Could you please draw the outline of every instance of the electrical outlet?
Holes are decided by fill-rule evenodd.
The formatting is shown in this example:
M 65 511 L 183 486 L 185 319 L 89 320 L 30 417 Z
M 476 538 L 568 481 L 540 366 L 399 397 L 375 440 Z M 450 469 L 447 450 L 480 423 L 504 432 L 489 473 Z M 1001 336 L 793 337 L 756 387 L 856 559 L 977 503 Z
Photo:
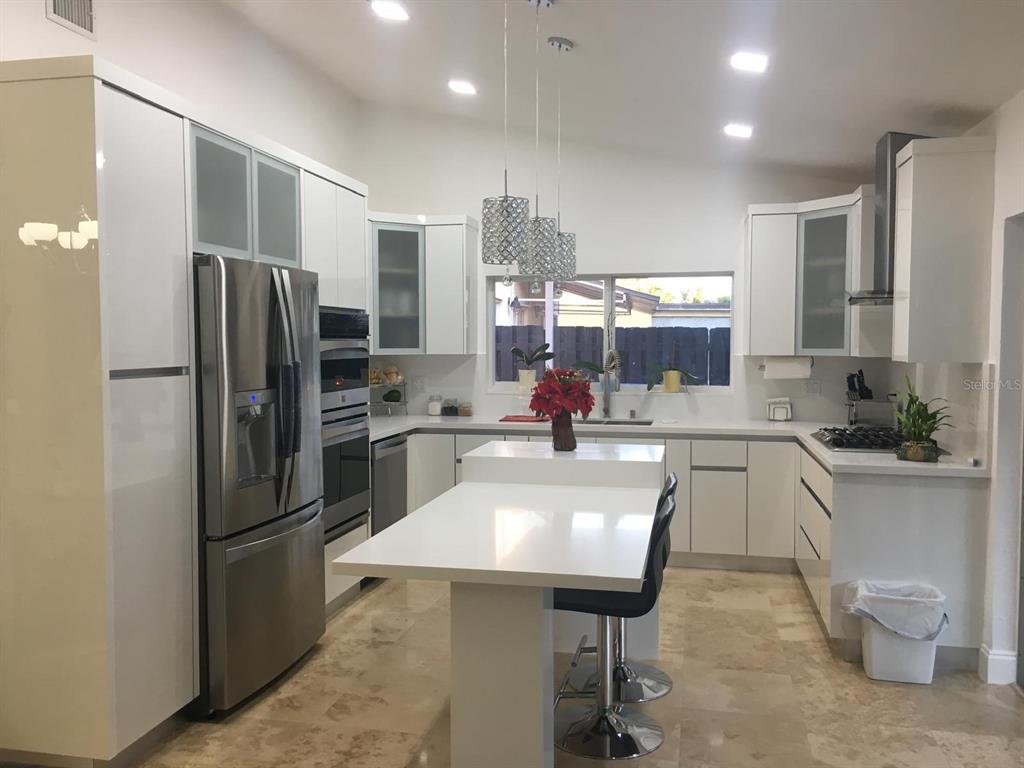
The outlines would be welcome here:
M 805 383 L 805 394 L 809 396 L 820 396 L 822 393 L 822 385 L 820 380 L 814 379 L 808 379 Z

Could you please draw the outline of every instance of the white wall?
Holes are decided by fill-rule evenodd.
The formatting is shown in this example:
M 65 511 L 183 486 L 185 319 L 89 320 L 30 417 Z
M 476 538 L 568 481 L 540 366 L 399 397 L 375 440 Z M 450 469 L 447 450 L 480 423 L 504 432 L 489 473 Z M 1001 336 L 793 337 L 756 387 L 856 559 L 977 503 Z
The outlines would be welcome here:
M 996 387 L 987 398 L 992 415 L 993 459 L 992 491 L 989 510 L 983 643 L 982 676 L 992 682 L 1011 682 L 1014 676 L 1017 641 L 1021 532 L 1021 430 L 1019 389 Z M 998 362 L 988 377 L 996 381 L 1020 376 L 1019 366 L 1010 368 L 1011 357 L 1019 359 L 1022 331 L 1019 312 L 1003 304 L 1009 301 L 1020 302 L 1024 287 L 1020 262 L 1024 257 L 1024 237 L 1020 220 L 1008 227 L 1006 220 L 1024 212 L 1024 92 L 1020 92 L 970 133 L 996 136 L 995 187 L 991 272 L 992 282 L 990 309 L 990 358 Z
M 93 54 L 102 57 L 193 102 L 233 117 L 232 124 L 241 124 L 351 176 L 358 104 L 347 92 L 325 76 L 299 62 L 215 2 L 186 2 L 178 0 L 95 0 L 97 35 L 96 42 L 45 19 L 45 0 L 0 0 L 0 60 Z
M 563 146 L 562 228 L 577 233 L 578 270 L 581 274 L 693 272 L 734 272 L 734 326 L 742 333 L 744 308 L 742 299 L 744 215 L 748 204 L 811 199 L 853 191 L 857 180 L 837 181 L 769 170 L 687 164 L 590 146 Z M 425 214 L 467 213 L 478 218 L 482 198 L 502 193 L 502 137 L 500 131 L 480 124 L 368 106 L 362 111 L 359 133 L 360 154 L 353 173 L 370 186 L 370 209 Z M 733 392 L 681 396 L 616 394 L 616 413 L 623 415 L 635 407 L 641 415 L 696 420 L 763 418 L 765 396 L 789 395 L 795 398 L 796 419 L 819 421 L 845 421 L 845 373 L 858 367 L 879 371 L 874 377 L 881 389 L 888 380 L 887 366 L 871 361 L 817 359 L 812 389 L 823 393 L 807 395 L 807 382 L 765 382 L 751 359 L 733 357 Z M 427 394 L 440 393 L 472 400 L 478 413 L 494 414 L 525 410 L 525 399 L 488 393 L 490 374 L 487 358 L 392 359 L 410 376 L 412 411 L 423 411 Z M 513 135 L 510 141 L 510 193 L 533 199 L 534 171 L 533 136 Z M 541 213 L 553 216 L 555 191 L 554 150 L 550 140 L 542 145 Z M 742 342 L 734 333 L 734 350 Z

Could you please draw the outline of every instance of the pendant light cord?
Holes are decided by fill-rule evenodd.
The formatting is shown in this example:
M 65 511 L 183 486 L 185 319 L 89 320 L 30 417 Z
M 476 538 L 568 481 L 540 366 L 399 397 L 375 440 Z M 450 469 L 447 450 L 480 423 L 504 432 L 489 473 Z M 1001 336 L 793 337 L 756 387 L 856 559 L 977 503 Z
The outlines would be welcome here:
M 504 137 L 504 196 L 508 198 L 508 0 L 505 0 L 504 5 L 503 48 L 504 97 L 504 111 L 503 115 Z
M 557 110 L 556 171 L 556 198 L 558 231 L 561 232 L 560 188 L 561 178 L 561 56 L 564 48 L 559 43 L 558 50 L 558 63 L 556 69 L 557 95 Z
M 539 53 L 540 31 L 540 4 L 539 1 L 536 5 L 535 38 L 535 216 L 540 217 L 539 204 L 539 106 L 540 100 Z

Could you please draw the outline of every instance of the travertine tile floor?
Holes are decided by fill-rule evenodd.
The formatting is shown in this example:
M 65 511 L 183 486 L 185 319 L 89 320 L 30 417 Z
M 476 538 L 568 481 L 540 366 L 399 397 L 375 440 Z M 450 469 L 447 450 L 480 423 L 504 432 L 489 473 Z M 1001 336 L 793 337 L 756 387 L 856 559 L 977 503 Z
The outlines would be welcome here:
M 642 706 L 666 728 L 666 743 L 650 757 L 614 765 L 648 768 L 875 768 L 1024 768 L 1024 701 L 1013 688 L 983 686 L 973 674 L 943 675 L 930 687 L 883 684 L 867 679 L 860 668 L 832 657 L 818 629 L 797 576 L 669 569 L 662 593 L 662 666 L 676 682 L 667 698 Z M 378 584 L 332 619 L 324 639 L 300 667 L 240 711 L 219 722 L 189 724 L 146 758 L 145 768 L 301 766 L 332 768 L 434 768 L 448 765 L 448 684 L 449 666 L 448 589 L 446 584 L 389 581 Z M 597 768 L 605 764 L 556 753 L 556 768 Z

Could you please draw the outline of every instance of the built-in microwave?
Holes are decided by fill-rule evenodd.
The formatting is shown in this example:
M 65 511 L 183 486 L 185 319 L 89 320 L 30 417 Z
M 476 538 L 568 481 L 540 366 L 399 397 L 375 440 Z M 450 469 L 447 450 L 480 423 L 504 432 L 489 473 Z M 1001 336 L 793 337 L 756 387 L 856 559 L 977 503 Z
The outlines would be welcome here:
M 321 409 L 326 410 L 369 402 L 369 351 L 368 336 L 369 320 L 366 311 L 321 306 L 320 311 L 320 335 Z

